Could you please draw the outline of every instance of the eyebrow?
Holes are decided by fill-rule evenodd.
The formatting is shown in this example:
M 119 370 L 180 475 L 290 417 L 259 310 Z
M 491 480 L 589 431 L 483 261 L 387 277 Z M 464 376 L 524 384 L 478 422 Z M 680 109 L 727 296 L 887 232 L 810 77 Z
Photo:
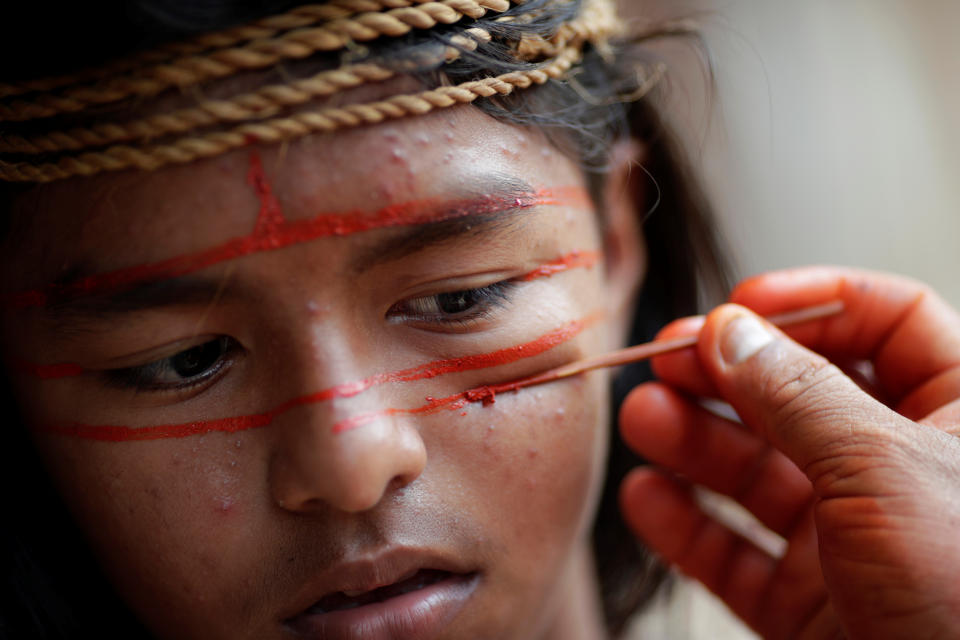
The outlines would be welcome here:
M 252 237 L 236 239 L 207 251 L 177 257 L 164 261 L 100 274 L 87 275 L 74 271 L 66 278 L 49 286 L 44 309 L 47 319 L 62 327 L 148 309 L 184 305 L 208 304 L 221 295 L 225 299 L 239 296 L 237 283 L 227 283 L 228 276 L 197 276 L 190 273 L 222 261 L 261 251 L 272 250 L 330 235 L 340 235 L 389 226 L 411 227 L 377 240 L 350 262 L 349 269 L 359 272 L 386 261 L 390 261 L 467 234 L 485 233 L 500 225 L 513 223 L 518 213 L 536 206 L 562 203 L 576 195 L 576 188 L 564 188 L 565 195 L 536 191 L 527 182 L 506 176 L 488 176 L 478 184 L 485 185 L 484 194 L 457 200 L 407 202 L 374 212 L 347 229 L 340 227 L 328 233 L 331 217 L 344 224 L 344 214 L 329 214 L 303 221 L 290 222 L 279 233 L 281 242 L 273 241 L 255 251 L 238 251 L 237 243 Z M 319 229 L 310 227 L 320 221 L 326 223 Z M 140 269 L 145 273 L 141 280 L 135 277 Z
M 374 211 L 354 211 L 335 213 L 323 213 L 305 220 L 283 221 L 262 233 L 257 225 L 250 234 L 232 239 L 211 248 L 158 261 L 89 275 L 79 271 L 39 289 L 24 291 L 0 298 L 0 303 L 9 308 L 60 306 L 61 314 L 67 312 L 72 304 L 86 297 L 99 299 L 105 309 L 110 307 L 110 296 L 146 286 L 152 288 L 156 281 L 173 280 L 219 263 L 263 251 L 271 251 L 329 236 L 343 236 L 382 228 L 407 226 L 425 229 L 434 224 L 452 220 L 461 220 L 462 224 L 443 229 L 442 225 L 438 227 L 438 235 L 448 235 L 455 232 L 457 226 L 469 225 L 472 217 L 476 222 L 496 214 L 510 215 L 531 207 L 578 201 L 588 203 L 589 197 L 581 186 L 535 190 L 524 182 L 505 176 L 494 175 L 471 181 L 487 187 L 478 195 L 455 199 L 434 197 L 391 205 Z M 417 232 L 403 235 L 407 246 L 416 243 Z M 134 296 L 120 300 L 122 306 L 130 307 Z M 414 250 L 410 246 L 392 253 Z
M 44 307 L 45 318 L 61 330 L 81 328 L 84 321 L 102 320 L 115 316 L 153 308 L 209 304 L 219 297 L 236 297 L 236 285 L 229 285 L 229 274 L 223 274 L 216 278 L 191 275 L 146 281 L 133 286 L 101 294 L 82 295 L 55 301 Z
M 533 206 L 543 204 L 534 188 L 524 181 L 508 176 L 489 176 L 485 190 L 486 195 L 474 198 L 469 203 L 470 212 L 463 215 L 448 215 L 457 213 L 450 210 L 442 219 L 421 224 L 377 241 L 360 252 L 350 263 L 350 271 L 360 273 L 376 265 L 398 260 L 429 247 L 435 247 L 464 236 L 476 236 L 488 234 L 524 219 L 515 215 Z

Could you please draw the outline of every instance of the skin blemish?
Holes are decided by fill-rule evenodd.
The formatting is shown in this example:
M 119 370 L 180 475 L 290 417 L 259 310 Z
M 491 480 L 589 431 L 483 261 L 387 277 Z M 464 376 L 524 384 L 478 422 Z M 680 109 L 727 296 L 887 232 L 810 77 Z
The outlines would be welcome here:
M 448 374 L 500 366 L 539 355 L 572 339 L 601 319 L 603 314 L 596 312 L 582 319 L 567 323 L 531 341 L 487 353 L 435 361 L 407 369 L 375 375 L 365 379 L 343 384 L 289 400 L 263 413 L 175 424 L 137 427 L 117 425 L 91 425 L 75 423 L 37 426 L 38 431 L 54 434 L 101 441 L 118 442 L 199 436 L 212 432 L 232 433 L 268 426 L 279 416 L 294 408 L 339 398 L 352 397 L 378 384 L 429 379 Z M 408 409 L 386 409 L 360 414 L 335 424 L 332 430 L 336 433 L 357 427 L 379 417 L 389 415 L 428 413 L 446 409 L 457 410 L 474 401 L 483 402 L 486 397 L 492 399 L 494 394 L 516 389 L 516 381 L 483 387 L 486 391 L 474 389 L 443 398 L 427 397 L 424 406 Z
M 601 252 L 586 250 L 574 250 L 555 259 L 544 263 L 516 279 L 520 281 L 529 281 L 544 277 L 549 277 L 562 272 L 577 268 L 589 269 L 596 265 L 601 256 Z M 81 375 L 85 370 L 82 366 L 72 363 L 38 364 L 19 359 L 10 359 L 10 367 L 19 374 L 30 375 L 43 379 L 53 379 Z M 329 307 L 309 299 L 306 303 L 307 313 L 313 317 L 320 317 L 329 311 Z M 358 385 L 364 385 L 365 381 L 340 385 L 341 391 L 331 391 L 334 397 L 345 397 L 356 394 L 348 391 Z M 380 383 L 377 381 L 365 386 L 361 390 Z M 385 376 L 398 375 L 404 372 L 397 372 Z M 495 401 L 491 398 L 486 404 L 491 404 Z M 393 381 L 391 378 L 383 381 Z M 318 340 L 323 339 L 321 335 Z
M 228 515 L 232 510 L 234 505 L 234 501 L 231 497 L 227 496 L 221 496 L 217 503 L 217 508 L 219 512 L 223 515 Z
M 399 203 L 373 211 L 362 210 L 321 214 L 305 220 L 287 221 L 274 209 L 272 192 L 262 191 L 261 205 L 265 202 L 267 233 L 258 233 L 260 218 L 252 234 L 230 240 L 215 247 L 154 262 L 97 274 L 65 283 L 54 283 L 40 289 L 20 292 L 2 297 L 3 304 L 12 309 L 46 305 L 72 296 L 100 294 L 126 289 L 140 283 L 183 276 L 220 263 L 260 252 L 276 250 L 330 236 L 344 236 L 377 229 L 437 222 L 473 215 L 542 206 L 589 206 L 589 195 L 581 186 L 543 189 L 522 198 L 491 195 L 454 201 L 438 198 L 429 198 Z

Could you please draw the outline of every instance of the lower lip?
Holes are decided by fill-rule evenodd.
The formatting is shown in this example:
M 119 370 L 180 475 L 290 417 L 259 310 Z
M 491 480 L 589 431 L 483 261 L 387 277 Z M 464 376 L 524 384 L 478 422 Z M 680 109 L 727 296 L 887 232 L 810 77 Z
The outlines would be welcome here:
M 425 640 L 436 637 L 457 614 L 472 596 L 480 579 L 477 574 L 455 575 L 421 589 L 379 602 L 345 610 L 314 614 L 303 613 L 287 621 L 287 626 L 301 637 L 310 639 L 339 640 L 349 640 L 362 637 L 366 640 Z

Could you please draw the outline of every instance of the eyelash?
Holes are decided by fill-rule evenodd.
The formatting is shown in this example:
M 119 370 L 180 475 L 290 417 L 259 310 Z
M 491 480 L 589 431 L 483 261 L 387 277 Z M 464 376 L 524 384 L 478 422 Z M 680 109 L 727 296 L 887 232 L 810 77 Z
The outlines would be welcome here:
M 211 383 L 227 369 L 242 348 L 235 340 L 227 336 L 220 336 L 166 357 L 143 365 L 105 371 L 103 376 L 111 386 L 146 391 L 166 391 L 183 392 Z M 393 306 L 387 314 L 391 321 L 420 323 L 426 325 L 438 325 L 466 329 L 487 318 L 496 310 L 507 306 L 517 282 L 506 280 L 481 287 L 441 293 L 407 300 Z M 178 365 L 189 368 L 191 364 L 202 369 L 198 374 L 184 376 L 182 371 L 178 371 Z M 466 307 L 458 312 L 444 311 L 443 307 L 449 305 Z M 162 381 L 163 376 L 179 376 L 177 381 Z M 431 302 L 437 311 L 423 310 Z M 202 366 L 205 360 L 210 360 L 208 365 Z
M 472 327 L 475 323 L 488 318 L 495 311 L 506 307 L 510 303 L 514 290 L 519 283 L 512 280 L 505 280 L 481 287 L 441 293 L 409 299 L 394 305 L 387 314 L 392 322 L 411 322 L 429 325 L 437 325 L 465 329 Z M 444 311 L 443 306 L 467 306 L 462 311 Z M 424 305 L 433 305 L 436 310 L 423 310 Z
M 228 367 L 241 350 L 239 343 L 227 336 L 220 336 L 179 352 L 171 356 L 142 365 L 105 371 L 105 376 L 108 383 L 119 388 L 130 388 L 139 391 L 187 391 L 212 381 Z M 197 359 L 201 363 L 213 356 L 212 361 L 197 374 L 184 376 L 182 371 L 178 371 L 178 364 L 182 367 L 197 366 Z M 178 381 L 160 381 L 165 375 L 180 376 Z

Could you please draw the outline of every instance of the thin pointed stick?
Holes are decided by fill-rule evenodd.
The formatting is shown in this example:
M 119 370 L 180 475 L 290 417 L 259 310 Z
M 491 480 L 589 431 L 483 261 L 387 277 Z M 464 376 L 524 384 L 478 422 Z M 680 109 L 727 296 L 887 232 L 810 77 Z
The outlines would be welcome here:
M 619 366 L 641 361 L 660 355 L 691 347 L 697 343 L 698 336 L 694 335 L 662 340 L 657 340 L 596 356 L 586 358 L 504 385 L 504 390 L 491 387 L 494 391 L 513 390 L 550 382 L 600 368 Z M 839 300 L 765 317 L 767 321 L 779 328 L 834 316 L 842 312 L 844 308 L 843 302 Z

